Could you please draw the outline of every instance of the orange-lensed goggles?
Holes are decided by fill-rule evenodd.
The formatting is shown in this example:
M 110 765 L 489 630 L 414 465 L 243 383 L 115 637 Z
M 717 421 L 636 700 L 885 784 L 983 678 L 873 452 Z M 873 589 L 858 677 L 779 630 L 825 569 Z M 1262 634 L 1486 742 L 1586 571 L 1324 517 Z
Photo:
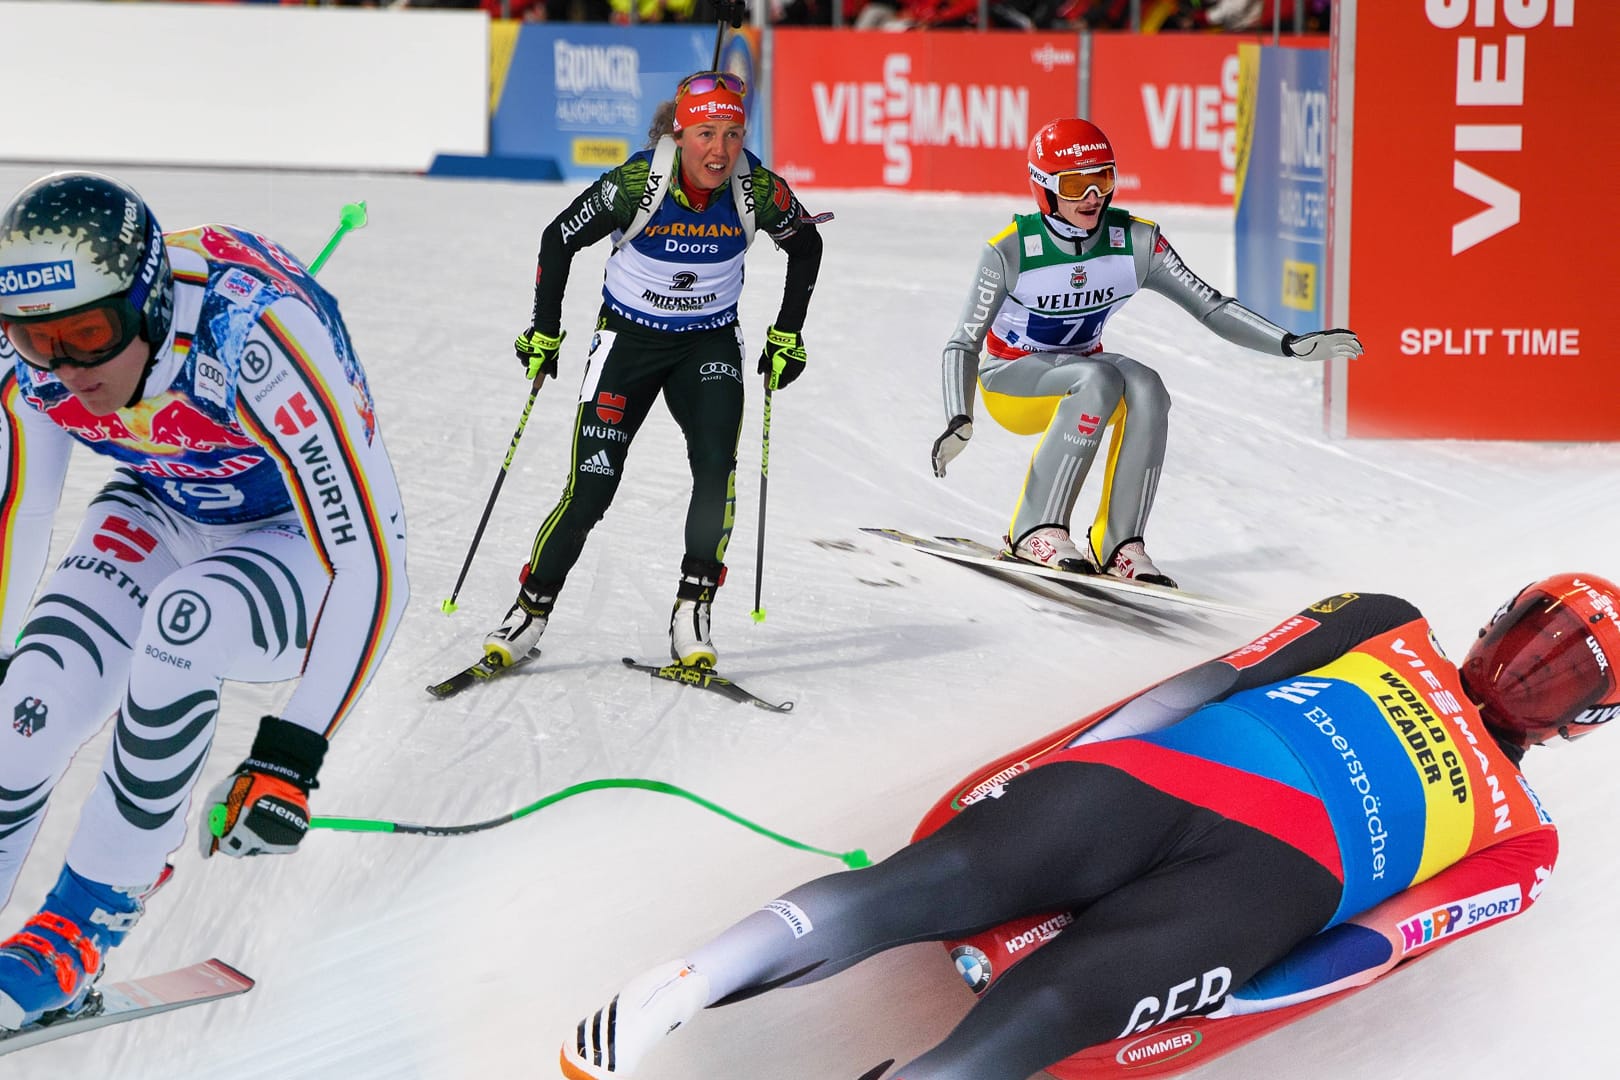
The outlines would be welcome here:
M 105 303 L 50 318 L 23 321 L 0 317 L 0 328 L 25 362 L 41 370 L 52 371 L 61 366 L 94 367 L 111 360 L 124 350 L 135 337 L 137 323 L 122 312 L 117 303 Z
M 1106 197 L 1114 191 L 1116 183 L 1116 168 L 1112 164 L 1093 168 L 1065 171 L 1052 176 L 1053 184 L 1048 185 L 1063 200 L 1078 201 L 1094 190 L 1099 197 Z
M 689 76 L 680 82 L 676 95 L 676 101 L 688 94 L 707 94 L 719 89 L 724 89 L 741 96 L 747 93 L 747 84 L 743 78 L 731 72 L 710 71 L 697 73 Z

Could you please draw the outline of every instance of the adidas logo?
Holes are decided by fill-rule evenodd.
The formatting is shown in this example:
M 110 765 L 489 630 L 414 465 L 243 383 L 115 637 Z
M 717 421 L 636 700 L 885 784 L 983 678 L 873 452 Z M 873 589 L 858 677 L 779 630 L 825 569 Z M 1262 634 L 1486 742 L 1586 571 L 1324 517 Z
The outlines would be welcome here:
M 606 476 L 612 476 L 616 475 L 605 450 L 598 450 L 593 456 L 579 466 L 579 471 L 593 473 Z

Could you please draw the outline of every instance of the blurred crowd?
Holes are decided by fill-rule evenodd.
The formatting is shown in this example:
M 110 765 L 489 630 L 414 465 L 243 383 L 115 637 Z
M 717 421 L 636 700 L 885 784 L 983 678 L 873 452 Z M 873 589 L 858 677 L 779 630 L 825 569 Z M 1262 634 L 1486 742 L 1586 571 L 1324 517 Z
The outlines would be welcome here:
M 1277 24 L 1285 32 L 1326 32 L 1330 27 L 1332 0 L 986 0 L 985 9 L 991 27 L 1015 29 L 1268 32 Z M 715 22 L 718 8 L 712 0 L 238 0 L 299 5 L 484 9 L 494 17 L 533 21 L 602 22 Z M 841 25 L 875 29 L 971 27 L 979 24 L 981 0 L 751 0 L 766 5 L 772 22 L 781 25 Z

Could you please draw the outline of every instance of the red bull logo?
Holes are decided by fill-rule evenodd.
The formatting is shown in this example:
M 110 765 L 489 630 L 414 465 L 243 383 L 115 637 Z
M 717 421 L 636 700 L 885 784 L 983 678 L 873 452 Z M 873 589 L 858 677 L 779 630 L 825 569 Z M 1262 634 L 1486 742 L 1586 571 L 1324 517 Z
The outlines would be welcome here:
M 100 416 L 93 414 L 72 394 L 55 403 L 47 403 L 40 399 L 31 397 L 30 401 L 56 425 L 81 440 L 87 442 L 118 441 L 135 440 L 135 435 L 116 413 Z
M 201 412 L 186 398 L 175 398 L 153 414 L 150 427 L 150 442 L 177 447 L 190 452 L 210 452 L 215 450 L 249 448 L 257 445 L 252 439 L 230 430 Z

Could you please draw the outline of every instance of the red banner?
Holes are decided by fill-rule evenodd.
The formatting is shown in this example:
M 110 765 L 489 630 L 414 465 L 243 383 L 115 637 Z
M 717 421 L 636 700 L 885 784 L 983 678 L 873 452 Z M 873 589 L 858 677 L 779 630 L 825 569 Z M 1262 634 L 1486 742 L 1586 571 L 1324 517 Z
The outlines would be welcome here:
M 905 34 L 784 28 L 774 31 L 772 94 L 773 168 L 792 183 L 832 187 L 894 187 L 912 190 L 1016 193 L 1028 191 L 1027 146 L 1035 131 L 1050 119 L 1076 113 L 1078 45 L 1075 35 L 958 31 Z
M 1357 436 L 1620 440 L 1620 367 L 1607 347 L 1620 336 L 1620 307 L 1602 293 L 1620 272 L 1612 219 L 1620 158 L 1610 126 L 1620 111 L 1620 87 L 1607 70 L 1620 30 L 1620 3 L 1567 0 L 1430 0 L 1397 4 L 1346 0 L 1335 18 L 1335 155 L 1330 223 L 1328 323 L 1356 329 L 1367 356 L 1329 368 L 1327 405 L 1330 431 Z
M 1234 195 L 1239 38 L 1228 35 L 1187 35 L 1100 33 L 1093 36 L 1090 118 L 1109 136 L 1119 163 L 1119 201 L 1126 206 L 1143 201 L 1232 207 Z

